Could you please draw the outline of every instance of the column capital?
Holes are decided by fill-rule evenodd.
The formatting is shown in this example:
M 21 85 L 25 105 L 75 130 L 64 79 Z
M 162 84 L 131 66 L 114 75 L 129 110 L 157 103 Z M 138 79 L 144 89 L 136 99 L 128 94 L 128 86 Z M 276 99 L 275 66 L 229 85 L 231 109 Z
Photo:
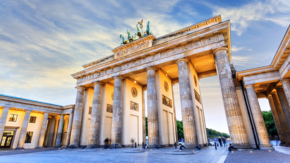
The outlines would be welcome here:
M 154 67 L 149 67 L 145 69 L 148 70 L 152 70 L 156 71 L 157 69 Z
M 219 51 L 221 50 L 225 50 L 228 51 L 228 48 L 224 47 L 220 47 L 216 49 L 213 51 L 213 55 L 214 54 Z
M 94 85 L 99 84 L 99 85 L 103 85 L 105 83 L 98 81 L 93 82 Z
M 279 80 L 282 82 L 285 81 L 290 81 L 290 79 L 288 78 L 286 78 L 284 79 Z
M 182 59 L 178 59 L 176 62 L 178 65 L 178 62 L 183 61 L 188 62 L 190 61 L 186 58 L 180 58 Z
M 119 76 L 112 77 L 115 79 L 121 79 L 122 81 L 123 77 Z
M 7 108 L 5 109 L 9 109 L 13 107 L 10 105 L 4 105 L 3 108 L 3 109 Z
M 246 88 L 254 87 L 254 85 L 252 84 L 248 85 L 243 86 Z
M 85 89 L 85 87 L 81 86 L 77 86 L 74 88 L 79 89 Z

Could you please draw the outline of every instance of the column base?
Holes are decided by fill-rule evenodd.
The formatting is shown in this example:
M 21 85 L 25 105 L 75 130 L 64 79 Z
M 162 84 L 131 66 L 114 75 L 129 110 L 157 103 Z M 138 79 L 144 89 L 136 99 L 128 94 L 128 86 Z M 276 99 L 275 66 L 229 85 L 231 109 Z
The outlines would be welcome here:
M 290 143 L 286 143 L 282 146 L 289 147 L 290 147 Z
M 15 148 L 17 150 L 21 150 L 26 148 L 23 147 L 19 147 Z
M 100 146 L 98 145 L 89 145 L 85 148 L 98 148 Z
M 37 147 L 34 149 L 43 149 L 45 147 Z
M 190 149 L 197 148 L 197 145 L 196 144 L 192 145 L 193 144 L 186 144 L 185 142 L 185 146 L 184 144 L 185 148 Z
M 115 148 L 116 146 L 117 145 L 117 148 L 122 148 L 122 145 L 121 144 L 112 144 L 111 143 L 110 148 Z
M 284 142 L 282 142 L 278 145 L 281 146 L 285 146 L 286 143 Z
M 274 151 L 275 150 L 273 146 L 271 145 L 260 145 L 259 148 L 260 146 L 260 150 L 273 150 Z
M 248 144 L 232 144 L 233 147 L 237 149 L 252 149 L 252 147 Z
M 161 147 L 161 145 L 148 145 L 147 148 L 156 148 L 158 146 L 159 149 Z
M 79 148 L 81 146 L 77 145 L 69 145 L 68 148 Z

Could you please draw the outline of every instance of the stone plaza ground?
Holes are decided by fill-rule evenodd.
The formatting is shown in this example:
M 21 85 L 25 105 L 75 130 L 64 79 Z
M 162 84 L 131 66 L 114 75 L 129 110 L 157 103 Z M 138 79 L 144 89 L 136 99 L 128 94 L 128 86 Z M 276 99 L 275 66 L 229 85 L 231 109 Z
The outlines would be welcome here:
M 74 163 L 87 162 L 85 163 L 102 162 L 117 162 L 152 163 L 176 162 L 181 163 L 197 162 L 202 163 L 220 163 L 224 162 L 229 163 L 244 163 L 248 162 L 275 163 L 283 163 L 290 162 L 290 149 L 285 147 L 275 146 L 276 151 L 263 151 L 259 150 L 247 151 L 240 151 L 228 152 L 226 147 L 219 147 L 216 151 L 214 147 L 203 148 L 201 151 L 194 150 L 194 154 L 187 155 L 187 153 L 192 152 L 192 150 L 185 150 L 183 155 L 176 155 L 178 150 L 173 148 L 147 149 L 145 151 L 139 150 L 142 148 L 132 149 L 134 148 L 111 149 L 102 149 L 98 148 L 92 149 L 67 149 L 47 148 L 43 149 L 21 150 L 0 150 L 0 162 L 19 163 L 56 163 L 66 163 L 64 162 Z

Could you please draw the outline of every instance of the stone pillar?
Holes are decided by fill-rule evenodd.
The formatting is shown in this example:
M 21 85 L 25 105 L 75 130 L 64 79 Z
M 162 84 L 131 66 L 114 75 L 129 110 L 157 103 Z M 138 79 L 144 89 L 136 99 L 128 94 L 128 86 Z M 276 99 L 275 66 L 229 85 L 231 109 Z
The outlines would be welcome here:
M 66 146 L 65 147 L 69 145 L 68 143 L 70 142 L 71 130 L 72 128 L 73 114 L 72 112 L 69 116 L 68 128 L 67 129 L 66 141 L 64 145 L 62 146 Z
M 159 133 L 158 114 L 158 108 L 156 86 L 155 69 L 152 67 L 147 69 L 147 113 L 148 133 L 148 146 L 152 147 L 159 146 Z
M 98 143 L 99 137 L 100 121 L 101 109 L 102 105 L 101 94 L 102 83 L 98 82 L 96 82 L 94 86 L 94 91 L 92 107 L 91 118 L 90 124 L 89 139 L 89 146 L 92 147 L 97 147 L 99 143 L 99 141 Z
M 64 116 L 65 115 L 61 114 L 58 126 L 57 134 L 56 141 L 56 145 L 54 146 L 59 147 L 60 147 L 62 133 L 63 129 L 63 124 Z
M 82 87 L 77 87 L 77 93 L 75 106 L 73 120 L 71 133 L 70 142 L 70 146 L 73 147 L 78 147 L 79 145 L 80 136 L 82 120 L 83 108 L 84 89 L 83 87 Z
M 283 79 L 281 80 L 283 87 L 288 103 L 289 107 L 290 107 L 290 79 Z
M 56 142 L 58 130 L 59 123 L 60 121 L 60 117 L 55 117 L 55 124 L 53 133 L 52 146 L 56 146 Z
M 246 132 L 238 99 L 233 80 L 232 75 L 230 64 L 228 58 L 227 52 L 227 48 L 221 47 L 223 48 L 216 49 L 214 52 L 217 72 L 220 83 L 223 101 L 225 109 L 231 140 L 232 144 L 234 148 L 250 148 L 250 147 Z
M 51 120 L 49 130 L 48 136 L 47 140 L 48 138 L 47 142 L 47 146 L 49 147 L 53 146 L 53 142 L 54 130 L 56 121 L 55 117 L 52 117 Z
M 10 107 L 8 107 L 4 106 L 0 119 L 0 140 L 2 140 L 2 138 L 4 130 L 8 115 Z
M 146 144 L 146 127 L 145 112 L 145 92 L 147 88 L 145 87 L 143 87 L 142 90 L 142 125 L 143 131 L 142 129 L 143 133 L 143 143 Z
M 48 113 L 44 113 L 44 115 L 42 123 L 41 130 L 39 136 L 38 144 L 37 148 L 41 148 L 43 147 L 45 135 L 47 127 L 48 115 Z
M 189 79 L 189 74 L 187 62 L 189 61 L 186 59 L 181 59 L 177 61 L 178 69 L 179 82 L 180 96 L 181 109 L 182 115 L 183 127 L 185 143 L 185 146 L 190 148 L 195 147 L 197 146 L 196 138 L 195 117 L 193 112 L 194 108 L 192 98 L 191 89 Z
M 48 123 L 45 135 L 44 144 L 43 146 L 48 146 L 48 141 L 49 135 L 51 124 L 52 121 L 50 117 L 48 119 Z
M 260 144 L 259 146 L 261 150 L 266 149 L 273 149 L 272 145 L 270 143 L 265 124 L 261 110 L 259 104 L 257 96 L 253 85 L 250 85 L 246 86 L 246 89 L 248 97 L 251 110 L 253 117 L 254 122 L 257 132 Z
M 172 104 L 174 116 L 174 120 L 173 125 L 174 123 L 175 137 L 175 142 L 174 143 L 178 143 L 178 132 L 177 128 L 176 113 L 175 104 L 174 97 L 173 84 L 174 86 L 173 82 L 174 81 L 171 82 L 172 88 Z M 179 144 L 175 144 L 177 145 Z
M 20 149 L 23 149 L 24 144 L 26 136 L 27 130 L 28 125 L 31 111 L 30 110 L 26 110 L 24 118 L 22 125 L 20 134 L 18 143 L 18 147 L 16 148 Z
M 274 103 L 277 113 L 281 126 L 284 136 L 286 144 L 284 145 L 288 147 L 290 146 L 290 134 L 289 129 L 287 125 L 287 124 L 283 111 L 281 104 L 281 102 L 278 96 L 278 94 L 276 90 L 273 90 L 271 94 L 272 94 L 272 96 Z
M 272 95 L 270 95 L 272 94 L 268 95 L 268 98 L 269 104 L 271 108 L 272 113 L 276 128 L 277 128 L 277 131 L 281 142 L 280 145 L 283 146 L 286 144 L 286 143 L 283 131 L 282 130 L 282 129 L 278 115 L 276 109 Z
M 112 127 L 112 145 L 113 145 L 117 144 L 120 148 L 121 147 L 122 139 L 122 121 L 123 111 L 122 92 L 122 78 L 120 77 L 115 77 L 114 80 L 114 89 L 113 104 L 113 108 Z
M 285 119 L 286 119 L 286 124 L 287 124 L 289 131 L 290 129 L 290 110 L 287 98 L 284 92 L 283 88 L 276 88 L 280 103 L 281 104 Z

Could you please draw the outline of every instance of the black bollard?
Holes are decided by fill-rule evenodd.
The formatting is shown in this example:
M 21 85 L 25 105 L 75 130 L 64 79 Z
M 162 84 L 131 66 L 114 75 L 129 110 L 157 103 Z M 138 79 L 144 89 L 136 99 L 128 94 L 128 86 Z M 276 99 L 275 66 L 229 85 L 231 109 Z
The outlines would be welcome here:
M 156 148 L 159 149 L 158 145 L 157 144 Z
M 117 149 L 117 144 L 115 144 L 115 149 Z
M 175 142 L 175 149 L 177 149 L 177 142 Z
M 144 146 L 144 142 L 142 142 L 142 148 Z
M 215 141 L 215 150 L 217 150 L 217 145 Z
M 135 141 L 135 148 L 137 148 L 137 145 Z

